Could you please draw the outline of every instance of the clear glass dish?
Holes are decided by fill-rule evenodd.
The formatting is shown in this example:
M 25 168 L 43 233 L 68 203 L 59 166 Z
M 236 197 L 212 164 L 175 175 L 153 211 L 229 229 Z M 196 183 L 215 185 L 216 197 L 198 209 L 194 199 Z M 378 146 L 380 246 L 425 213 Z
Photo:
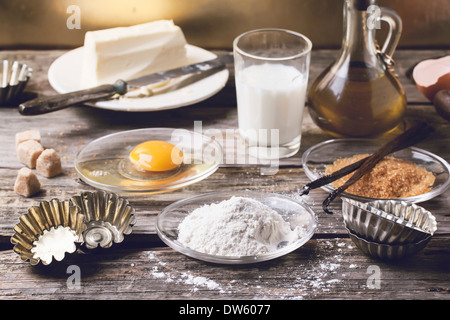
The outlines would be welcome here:
M 216 141 L 197 132 L 192 132 L 185 129 L 163 128 L 146 128 L 119 132 L 102 137 L 87 144 L 77 155 L 75 161 L 75 170 L 82 180 L 95 188 L 123 194 L 130 193 L 134 194 L 139 193 L 149 194 L 166 192 L 178 189 L 205 179 L 217 170 L 222 160 L 223 155 L 221 145 Z M 139 144 L 149 140 L 157 140 L 169 142 L 179 148 L 183 153 L 183 162 L 180 167 L 169 172 L 145 172 L 136 168 L 129 159 L 130 152 Z
M 386 142 L 378 140 L 350 138 L 348 139 L 333 139 L 317 144 L 306 150 L 302 157 L 302 163 L 305 173 L 309 179 L 313 181 L 324 175 L 326 166 L 331 164 L 339 158 L 343 158 L 350 157 L 356 154 L 371 154 Z M 395 200 L 406 201 L 412 203 L 417 203 L 429 200 L 441 194 L 446 191 L 450 184 L 450 165 L 442 158 L 434 154 L 419 148 L 413 147 L 409 147 L 389 155 L 418 165 L 433 173 L 436 179 L 431 191 L 417 196 L 383 200 Z M 380 199 L 359 196 L 344 192 L 340 196 L 364 202 L 372 201 Z M 331 192 L 335 189 L 333 185 L 329 184 L 321 188 L 326 191 Z
M 175 202 L 167 207 L 158 215 L 156 227 L 157 233 L 161 240 L 175 250 L 190 257 L 209 262 L 220 264 L 250 264 L 274 259 L 287 254 L 297 249 L 306 243 L 313 235 L 317 226 L 317 216 L 305 203 L 283 195 L 272 193 L 256 191 L 236 190 L 238 191 L 227 191 L 208 193 L 195 196 Z M 197 251 L 185 246 L 177 240 L 178 236 L 178 227 L 187 215 L 197 208 L 207 204 L 216 203 L 229 199 L 233 196 L 238 196 L 251 198 L 261 202 L 278 212 L 290 225 L 292 229 L 300 225 L 305 229 L 304 236 L 296 241 L 287 244 L 274 251 L 269 252 L 258 256 L 221 256 L 208 254 Z

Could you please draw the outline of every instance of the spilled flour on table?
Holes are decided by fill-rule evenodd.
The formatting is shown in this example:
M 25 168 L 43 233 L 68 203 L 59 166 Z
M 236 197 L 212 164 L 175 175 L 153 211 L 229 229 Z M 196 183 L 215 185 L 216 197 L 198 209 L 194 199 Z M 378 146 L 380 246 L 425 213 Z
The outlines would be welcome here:
M 224 273 L 229 274 L 228 269 L 224 269 L 220 266 L 206 265 L 199 262 L 199 269 L 206 268 L 214 268 L 218 275 L 217 280 L 210 277 L 198 276 L 190 270 L 181 272 L 160 259 L 157 252 L 150 252 L 148 256 L 155 265 L 151 271 L 151 276 L 168 284 L 186 285 L 193 293 L 208 290 L 212 293 L 218 293 L 222 298 L 247 297 L 254 299 L 276 299 L 295 300 L 310 299 L 316 297 L 324 297 L 339 290 L 339 286 L 344 286 L 346 281 L 345 270 L 349 271 L 360 268 L 357 264 L 348 262 L 346 252 L 353 247 L 353 243 L 337 238 L 317 242 L 316 247 L 311 253 L 304 256 L 301 247 L 298 256 L 293 258 L 295 260 L 275 260 L 262 265 L 256 264 L 249 266 L 238 266 L 234 269 L 236 274 L 235 279 L 230 276 L 223 278 Z M 277 274 L 277 263 L 288 264 L 284 266 L 289 274 L 289 278 L 278 281 L 273 281 Z M 294 194 L 284 194 L 314 206 L 314 197 L 310 195 L 299 197 Z M 297 255 L 295 251 L 289 254 Z M 348 275 L 349 280 L 352 275 Z
M 318 244 L 318 248 L 306 259 L 299 258 L 297 265 L 289 261 L 289 267 L 290 278 L 285 281 L 277 281 L 274 286 L 273 277 L 277 267 L 275 259 L 273 266 L 267 270 L 266 266 L 259 268 L 258 263 L 249 267 L 241 266 L 236 266 L 235 272 L 239 274 L 239 278 L 223 278 L 223 274 L 228 272 L 221 267 L 204 265 L 200 262 L 199 270 L 203 267 L 216 269 L 220 281 L 204 276 L 199 276 L 188 270 L 179 271 L 173 268 L 167 263 L 158 258 L 158 252 L 149 252 L 148 257 L 153 264 L 150 274 L 153 278 L 162 281 L 168 285 L 173 284 L 187 286 L 192 293 L 208 290 L 224 297 L 247 296 L 253 299 L 274 299 L 297 300 L 306 299 L 316 296 L 323 296 L 332 291 L 336 291 L 335 287 L 343 284 L 346 277 L 344 270 L 355 269 L 359 267 L 355 264 L 349 264 L 344 253 L 344 247 L 353 247 L 349 242 L 336 240 L 326 240 Z
M 157 265 L 152 268 L 151 274 L 154 278 L 163 280 L 167 283 L 171 283 L 182 284 L 190 286 L 192 292 L 196 292 L 200 289 L 217 290 L 221 293 L 226 293 L 223 289 L 220 284 L 215 281 L 203 276 L 196 276 L 189 271 L 179 272 L 173 270 L 168 272 L 163 270 L 167 269 L 167 263 L 164 262 L 158 259 L 154 252 L 150 252 L 148 255 L 149 259 L 153 260 Z
M 353 247 L 346 242 L 339 242 L 337 238 L 335 241 L 324 241 L 315 253 L 315 256 L 312 255 L 310 260 L 302 260 L 297 267 L 292 269 L 292 274 L 297 275 L 285 283 L 283 288 L 269 288 L 253 298 L 258 299 L 273 299 L 274 295 L 277 299 L 295 300 L 309 299 L 315 296 L 323 296 L 332 291 L 334 287 L 343 283 L 346 276 L 344 270 L 350 268 L 358 268 L 355 264 L 349 265 L 343 252 L 343 247 L 348 246 Z M 333 250 L 334 254 L 329 255 L 329 250 Z M 324 254 L 327 250 L 328 254 Z

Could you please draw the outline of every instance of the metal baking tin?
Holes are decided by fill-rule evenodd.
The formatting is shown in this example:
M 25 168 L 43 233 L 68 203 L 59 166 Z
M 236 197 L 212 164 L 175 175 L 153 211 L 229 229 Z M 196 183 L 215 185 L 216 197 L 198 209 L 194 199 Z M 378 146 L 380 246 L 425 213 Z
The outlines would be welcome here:
M 347 230 L 351 239 L 359 249 L 369 256 L 376 259 L 383 260 L 397 260 L 412 256 L 417 253 L 424 248 L 425 248 L 428 243 L 432 237 L 431 235 L 415 243 L 412 243 L 396 244 L 397 245 L 380 243 L 369 241 L 360 237 L 347 228 Z
M 45 230 L 49 231 L 52 227 L 56 228 L 60 226 L 67 227 L 74 231 L 77 237 L 74 243 L 80 245 L 83 241 L 82 233 L 86 228 L 84 221 L 84 215 L 80 213 L 80 208 L 72 205 L 67 201 L 61 201 L 56 198 L 48 202 L 44 201 L 40 202 L 39 206 L 33 206 L 29 208 L 27 213 L 19 217 L 19 223 L 15 225 L 14 230 L 15 232 L 10 240 L 14 247 L 14 251 L 20 255 L 21 259 L 25 261 L 29 260 L 32 265 L 36 265 L 41 261 L 32 251 L 34 241 L 39 240 L 39 236 L 44 234 Z
M 114 193 L 107 193 L 104 191 L 97 191 L 93 192 L 84 192 L 80 195 L 71 198 L 71 203 L 80 207 L 81 211 L 86 217 L 85 223 L 87 227 L 83 234 L 85 248 L 92 249 L 99 247 L 104 248 L 110 248 L 113 243 L 121 243 L 124 239 L 124 235 L 130 234 L 135 223 L 135 210 L 126 199 L 120 197 Z
M 12 102 L 22 93 L 30 78 L 32 74 L 32 69 L 28 66 L 26 64 L 15 61 L 3 60 L 1 66 L 0 64 L 1 69 L 0 96 L 0 105 L 4 105 L 8 104 Z
M 389 244 L 394 244 L 417 243 L 433 235 L 437 228 L 436 219 L 431 213 L 420 206 L 402 201 L 390 200 L 380 200 L 364 203 L 352 199 L 342 198 L 342 211 L 345 224 L 352 232 L 368 241 Z

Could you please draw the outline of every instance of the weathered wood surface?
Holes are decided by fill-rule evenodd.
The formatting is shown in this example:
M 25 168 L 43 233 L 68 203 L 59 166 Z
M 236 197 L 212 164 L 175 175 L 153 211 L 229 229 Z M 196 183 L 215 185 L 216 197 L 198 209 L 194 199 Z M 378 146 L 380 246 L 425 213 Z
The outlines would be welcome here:
M 214 97 L 192 106 L 165 111 L 141 113 L 124 113 L 79 106 L 39 116 L 23 117 L 12 107 L 0 108 L 0 176 L 3 182 L 0 186 L 0 275 L 0 299 L 7 299 L 224 299 L 449 299 L 450 288 L 450 213 L 448 208 L 450 191 L 422 204 L 436 216 L 438 223 L 438 232 L 427 247 L 416 256 L 401 262 L 381 262 L 365 256 L 350 240 L 344 227 L 340 213 L 340 201 L 335 201 L 331 208 L 337 212 L 333 215 L 326 215 L 321 210 L 321 203 L 327 194 L 322 190 L 315 190 L 305 199 L 319 215 L 319 226 L 313 239 L 294 253 L 273 261 L 251 266 L 218 266 L 188 258 L 165 246 L 155 234 L 156 215 L 170 203 L 199 193 L 233 189 L 259 189 L 295 196 L 298 189 L 309 181 L 301 166 L 301 155 L 310 146 L 331 138 L 320 131 L 306 113 L 301 151 L 295 156 L 280 161 L 278 173 L 271 176 L 261 175 L 259 165 L 224 163 L 219 170 L 207 179 L 177 191 L 149 196 L 130 196 L 129 200 L 136 208 L 137 222 L 132 234 L 118 247 L 99 253 L 80 253 L 67 258 L 61 263 L 45 267 L 33 267 L 23 262 L 11 249 L 9 238 L 19 216 L 25 213 L 28 207 L 41 201 L 56 198 L 65 199 L 93 188 L 79 181 L 73 168 L 73 161 L 78 151 L 89 142 L 104 135 L 125 130 L 149 127 L 175 127 L 192 129 L 195 121 L 202 121 L 202 129 L 236 129 L 237 120 L 233 73 L 230 68 L 230 79 L 226 87 Z M 12 191 L 18 168 L 22 167 L 15 154 L 14 134 L 28 128 L 40 128 L 44 146 L 56 149 L 63 159 L 64 175 L 49 179 L 41 178 L 42 192 L 30 199 L 19 196 Z M 438 116 L 432 107 L 406 75 L 409 69 L 421 59 L 445 55 L 449 52 L 429 50 L 396 52 L 396 70 L 407 93 L 409 104 L 407 118 L 409 123 L 424 119 L 437 129 L 429 138 L 417 145 L 450 161 L 450 124 Z M 0 58 L 18 59 L 31 65 L 35 71 L 27 89 L 28 96 L 54 94 L 47 80 L 47 71 L 52 61 L 64 52 L 56 51 L 1 51 Z M 311 70 L 311 80 L 336 57 L 337 51 L 313 51 Z M 81 286 L 77 289 L 69 288 L 67 268 L 72 264 L 81 268 Z M 370 288 L 368 266 L 380 267 L 381 279 L 379 288 Z M 226 153 L 233 152 L 232 148 L 225 149 Z
M 156 247 L 152 249 L 112 249 L 102 254 L 83 253 L 70 256 L 58 264 L 34 267 L 22 262 L 11 252 L 0 252 L 1 261 L 0 270 L 2 276 L 0 292 L 3 298 L 52 299 L 58 298 L 73 299 L 276 299 L 447 299 L 450 292 L 448 273 L 450 237 L 432 240 L 427 248 L 415 257 L 395 263 L 383 263 L 372 260 L 362 254 L 348 238 L 314 239 L 298 250 L 277 260 L 249 266 L 220 266 L 196 261 L 165 247 Z M 69 280 L 68 266 L 77 265 L 81 271 L 81 280 L 78 288 Z M 372 268 L 379 268 L 380 274 L 379 287 L 368 278 L 373 274 Z

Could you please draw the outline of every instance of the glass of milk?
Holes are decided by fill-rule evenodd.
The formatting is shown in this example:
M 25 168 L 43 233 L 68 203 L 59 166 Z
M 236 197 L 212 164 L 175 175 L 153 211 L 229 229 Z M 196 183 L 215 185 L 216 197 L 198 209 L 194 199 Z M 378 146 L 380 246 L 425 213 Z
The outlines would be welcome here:
M 303 116 L 304 111 L 312 43 L 309 39 L 301 34 L 292 31 L 281 29 L 260 29 L 247 32 L 237 37 L 233 43 L 239 131 L 248 146 L 250 155 L 263 159 L 273 159 L 289 157 L 297 153 L 300 148 Z

